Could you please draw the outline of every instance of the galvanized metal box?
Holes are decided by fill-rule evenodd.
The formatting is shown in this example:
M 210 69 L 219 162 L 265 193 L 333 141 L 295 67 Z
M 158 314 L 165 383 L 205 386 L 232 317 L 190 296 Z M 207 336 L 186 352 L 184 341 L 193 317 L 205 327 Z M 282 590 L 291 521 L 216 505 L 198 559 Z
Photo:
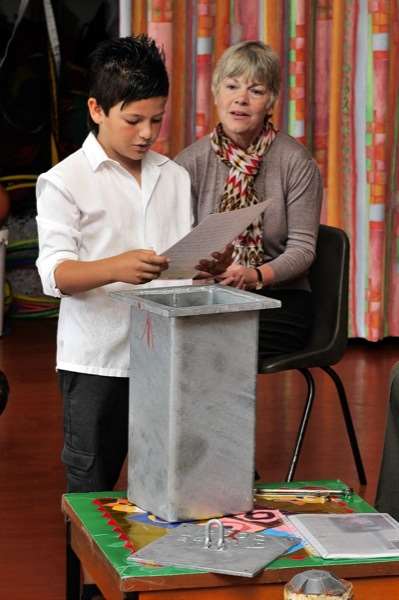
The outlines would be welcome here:
M 259 310 L 280 306 L 280 302 L 251 293 L 218 285 L 165 288 L 150 288 L 129 292 L 113 292 L 113 296 L 131 304 L 131 369 L 128 472 L 128 498 L 138 506 L 168 521 L 203 519 L 251 510 L 253 505 L 253 487 L 255 439 L 255 401 Z

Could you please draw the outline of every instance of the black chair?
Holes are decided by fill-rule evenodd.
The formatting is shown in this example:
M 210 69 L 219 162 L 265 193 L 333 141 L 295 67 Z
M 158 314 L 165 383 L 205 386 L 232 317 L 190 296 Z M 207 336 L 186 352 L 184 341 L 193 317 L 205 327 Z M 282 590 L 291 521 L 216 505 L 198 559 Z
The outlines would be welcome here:
M 399 449 L 398 420 L 399 412 L 399 361 L 392 366 L 390 373 L 389 399 L 388 403 L 387 418 L 384 440 L 384 444 L 376 495 L 375 508 L 380 512 L 387 512 L 397 520 L 399 520 L 399 471 L 398 467 Z
M 298 431 L 293 454 L 287 475 L 286 482 L 293 479 L 315 395 L 315 381 L 309 369 L 319 367 L 330 376 L 336 386 L 355 462 L 360 483 L 365 485 L 367 481 L 344 387 L 340 377 L 332 368 L 342 357 L 347 343 L 348 306 L 349 254 L 349 239 L 343 230 L 331 226 L 321 225 L 319 231 L 315 263 L 311 267 L 309 276 L 312 289 L 315 315 L 311 333 L 306 347 L 297 352 L 266 359 L 259 355 L 258 373 L 266 374 L 295 369 L 301 372 L 307 383 L 307 397 L 303 414 Z

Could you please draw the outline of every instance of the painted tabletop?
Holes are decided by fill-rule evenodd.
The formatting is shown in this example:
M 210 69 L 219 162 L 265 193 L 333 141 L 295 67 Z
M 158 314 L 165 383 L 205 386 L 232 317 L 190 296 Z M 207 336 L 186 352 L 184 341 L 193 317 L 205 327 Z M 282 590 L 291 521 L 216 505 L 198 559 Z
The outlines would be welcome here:
M 126 491 L 113 491 L 111 492 L 77 493 L 63 494 L 63 507 L 65 512 L 72 511 L 100 550 L 118 573 L 121 578 L 163 576 L 200 573 L 191 569 L 138 564 L 129 559 L 134 552 L 167 533 L 169 529 L 180 525 L 164 522 L 153 515 L 137 508 L 126 499 Z M 354 493 L 350 498 L 311 499 L 307 501 L 302 498 L 271 500 L 256 496 L 253 512 L 224 518 L 226 525 L 236 527 L 241 531 L 262 531 L 266 535 L 292 535 L 282 517 L 287 514 L 310 512 L 327 513 L 372 512 L 376 510 Z M 326 567 L 337 565 L 359 564 L 385 562 L 399 562 L 399 558 L 326 560 L 311 554 L 309 548 L 300 544 L 289 553 L 267 565 L 267 569 L 312 568 Z M 255 487 L 270 488 L 280 487 L 291 488 L 307 488 L 312 487 L 334 489 L 340 489 L 346 486 L 341 480 L 320 480 L 316 481 L 298 481 L 291 483 L 258 483 Z

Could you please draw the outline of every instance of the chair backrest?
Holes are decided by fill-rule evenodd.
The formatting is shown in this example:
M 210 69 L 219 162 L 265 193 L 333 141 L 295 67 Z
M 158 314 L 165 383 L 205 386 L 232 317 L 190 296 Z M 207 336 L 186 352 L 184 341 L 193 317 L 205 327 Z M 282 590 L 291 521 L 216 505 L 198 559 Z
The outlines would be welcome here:
M 310 270 L 309 277 L 313 293 L 314 321 L 310 338 L 306 350 L 310 352 L 314 351 L 319 354 L 318 358 L 320 366 L 332 365 L 339 361 L 346 347 L 348 331 L 348 293 L 349 271 L 349 239 L 345 232 L 341 229 L 325 225 L 320 225 L 316 253 L 316 258 Z

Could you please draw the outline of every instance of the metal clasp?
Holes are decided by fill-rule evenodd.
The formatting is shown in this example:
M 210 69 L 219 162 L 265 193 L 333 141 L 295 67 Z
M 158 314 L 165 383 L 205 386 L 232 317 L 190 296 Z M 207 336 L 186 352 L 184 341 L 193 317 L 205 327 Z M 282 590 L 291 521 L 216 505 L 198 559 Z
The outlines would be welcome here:
M 213 524 L 217 527 L 217 539 L 216 550 L 223 550 L 225 545 L 224 536 L 224 526 L 222 522 L 218 519 L 210 519 L 205 526 L 205 537 L 204 548 L 209 549 L 212 547 L 212 537 L 211 533 Z

